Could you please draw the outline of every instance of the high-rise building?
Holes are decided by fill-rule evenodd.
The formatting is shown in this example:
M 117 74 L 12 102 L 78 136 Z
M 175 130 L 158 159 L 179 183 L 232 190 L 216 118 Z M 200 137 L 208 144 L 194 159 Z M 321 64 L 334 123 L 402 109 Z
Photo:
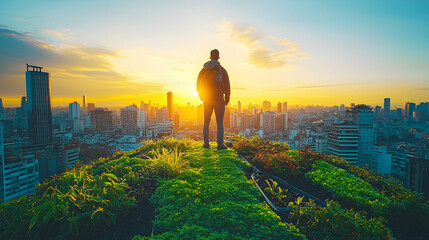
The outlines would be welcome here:
M 177 129 L 180 127 L 180 116 L 179 112 L 175 112 L 174 115 L 174 128 Z
M 87 101 L 86 96 L 83 96 L 83 108 L 86 109 L 87 107 Z
M 13 118 L 14 124 L 18 129 L 28 129 L 27 107 L 27 101 L 25 96 L 24 95 L 21 99 L 21 107 L 17 108 L 16 109 L 16 117 Z
M 29 137 L 31 144 L 36 145 L 45 144 L 49 144 L 53 142 L 53 134 L 52 115 L 51 102 L 50 79 L 50 74 L 46 72 L 42 72 L 42 67 L 34 66 L 27 64 L 26 79 L 27 105 L 28 117 Z
M 279 113 L 281 114 L 277 114 L 275 120 L 275 130 L 282 134 L 283 136 L 286 132 L 288 127 L 288 114 L 286 113 Z
M 75 119 L 79 119 L 81 118 L 80 115 L 80 104 L 75 101 L 75 102 L 69 104 L 69 119 L 71 120 Z
M 0 120 L 6 120 L 5 113 L 5 111 L 2 101 L 1 97 L 0 100 Z
M 411 102 L 407 102 L 406 104 L 405 102 L 405 107 L 404 120 L 407 122 L 412 122 L 413 120 L 413 112 L 416 111 L 416 104 Z
M 238 111 L 240 114 L 242 110 L 241 106 L 241 103 L 242 102 L 238 101 Z
M 171 119 L 173 119 L 173 113 L 174 115 L 173 108 L 173 94 L 170 90 L 168 93 L 167 91 L 167 105 L 168 117 Z
M 271 103 L 268 101 L 263 101 L 262 106 L 262 111 L 264 112 L 271 111 Z
M 277 113 L 282 113 L 282 104 L 283 103 L 279 102 L 277 104 Z
M 287 114 L 288 108 L 288 103 L 287 102 L 283 102 L 283 112 L 286 112 Z
M 139 113 L 139 120 L 138 124 L 141 129 L 145 129 L 147 126 L 147 112 L 144 110 L 140 110 Z
M 384 117 L 387 119 L 391 118 L 390 117 L 390 98 L 384 98 Z
M 87 103 L 87 108 L 88 112 L 90 112 L 94 110 L 95 110 L 95 103 Z
M 385 146 L 374 145 L 373 148 L 372 156 L 372 160 L 370 165 L 372 170 L 379 173 L 384 174 L 391 174 L 392 158 L 392 154 L 387 153 L 387 147 Z
M 21 153 L 19 144 L 12 142 L 6 142 L 3 137 L 3 124 L 0 122 L 0 158 L 1 162 L 0 173 L 0 200 L 4 203 L 13 198 L 15 198 L 21 195 L 29 195 L 37 188 L 35 187 L 39 182 L 39 163 L 33 154 L 25 154 Z
M 156 113 L 156 122 L 160 123 L 161 122 L 167 121 L 170 117 L 169 118 L 169 113 L 167 109 L 164 107 L 162 108 L 157 110 Z
M 107 130 L 112 127 L 112 113 L 111 111 L 107 111 L 102 108 L 98 108 L 90 112 L 92 126 L 96 132 L 99 132 Z
M 260 114 L 260 129 L 263 130 L 264 135 L 273 133 L 275 130 L 275 112 L 268 111 Z
M 127 134 L 133 134 L 137 132 L 138 120 L 138 109 L 132 106 L 127 106 L 129 107 L 123 108 L 120 111 L 122 133 Z
M 358 166 L 364 166 L 367 164 L 371 164 L 372 159 L 372 155 L 374 140 L 374 114 L 369 106 L 363 105 L 357 105 L 349 112 L 351 119 L 352 123 L 358 126 L 359 133 L 358 148 Z
M 358 163 L 358 147 L 359 133 L 359 129 L 357 125 L 343 124 L 333 124 L 328 135 L 328 147 L 327 152 L 332 155 L 340 157 L 345 159 L 351 163 L 357 165 Z

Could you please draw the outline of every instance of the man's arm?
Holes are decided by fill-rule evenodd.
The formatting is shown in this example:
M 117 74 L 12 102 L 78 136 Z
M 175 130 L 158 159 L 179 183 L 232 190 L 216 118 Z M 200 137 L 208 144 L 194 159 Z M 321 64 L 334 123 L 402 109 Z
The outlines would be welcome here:
M 227 72 L 222 66 L 223 74 L 222 73 L 223 78 L 225 99 L 225 104 L 228 104 L 230 100 L 230 93 L 231 93 L 229 77 Z

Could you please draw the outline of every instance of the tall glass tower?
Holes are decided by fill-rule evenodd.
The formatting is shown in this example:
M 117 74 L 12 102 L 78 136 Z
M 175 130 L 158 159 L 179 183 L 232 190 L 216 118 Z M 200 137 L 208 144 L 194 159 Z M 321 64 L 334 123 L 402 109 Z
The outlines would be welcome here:
M 53 132 L 52 115 L 51 102 L 50 79 L 50 74 L 46 72 L 42 72 L 42 67 L 34 66 L 27 64 L 26 79 L 27 105 L 27 110 L 29 134 L 29 138 L 32 145 L 36 145 L 51 144 L 53 141 Z

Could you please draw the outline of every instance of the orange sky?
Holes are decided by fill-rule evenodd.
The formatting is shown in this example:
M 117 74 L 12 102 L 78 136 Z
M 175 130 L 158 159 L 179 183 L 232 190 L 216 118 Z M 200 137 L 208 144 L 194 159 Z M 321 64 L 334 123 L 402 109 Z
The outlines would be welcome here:
M 220 62 L 228 70 L 232 88 L 231 101 L 234 106 L 239 99 L 244 104 L 255 103 L 260 105 L 265 99 L 273 103 L 286 101 L 291 105 L 322 105 L 326 106 L 355 103 L 382 105 L 385 97 L 391 97 L 392 106 L 403 107 L 404 102 L 414 102 L 429 101 L 429 47 L 427 42 L 429 31 L 425 26 L 427 3 L 414 6 L 392 1 L 390 8 L 370 1 L 360 4 L 338 2 L 309 4 L 284 1 L 219 1 L 217 5 L 208 8 L 206 4 L 187 1 L 176 3 L 133 1 L 122 3 L 107 1 L 102 5 L 91 2 L 39 4 L 23 7 L 12 1 L 3 3 L 0 12 L 0 94 L 6 107 L 19 106 L 20 96 L 25 96 L 25 63 L 43 66 L 44 70 L 51 73 L 53 106 L 64 106 L 73 101 L 81 102 L 84 95 L 98 106 L 124 106 L 149 100 L 162 105 L 166 104 L 166 92 L 173 91 L 175 104 L 201 104 L 199 98 L 194 94 L 197 75 L 213 48 L 219 49 L 221 56 Z M 79 18 L 72 12 L 65 10 L 79 6 Z M 37 14 L 43 10 L 51 14 Z M 241 7 L 246 2 L 246 10 Z

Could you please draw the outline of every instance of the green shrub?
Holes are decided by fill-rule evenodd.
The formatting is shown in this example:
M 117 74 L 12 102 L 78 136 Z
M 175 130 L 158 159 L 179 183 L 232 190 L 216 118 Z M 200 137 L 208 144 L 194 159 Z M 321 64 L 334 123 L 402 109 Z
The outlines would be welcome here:
M 385 213 L 388 209 L 390 202 L 388 198 L 376 190 L 367 182 L 353 175 L 348 173 L 343 169 L 334 166 L 321 160 L 313 164 L 313 170 L 305 174 L 306 178 L 313 182 L 313 184 L 317 185 L 334 194 L 335 197 L 349 201 L 365 209 L 374 214 L 380 214 Z
M 382 217 L 366 219 L 365 212 L 359 212 L 357 213 L 352 210 L 344 210 L 336 201 L 327 201 L 327 207 L 319 207 L 312 201 L 306 203 L 301 207 L 293 206 L 294 210 L 290 217 L 290 218 L 302 232 L 306 235 L 308 239 L 329 239 L 333 240 L 352 239 L 372 239 L 376 240 L 383 239 L 394 239 L 389 229 L 385 226 L 386 220 Z

